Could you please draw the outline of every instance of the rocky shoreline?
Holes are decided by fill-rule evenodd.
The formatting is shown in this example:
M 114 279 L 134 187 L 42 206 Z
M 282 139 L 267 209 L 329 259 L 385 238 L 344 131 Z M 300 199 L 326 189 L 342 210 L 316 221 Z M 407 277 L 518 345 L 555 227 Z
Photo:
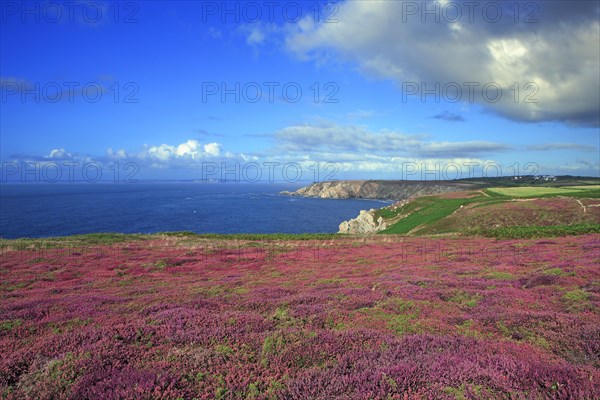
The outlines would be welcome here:
M 384 207 L 393 209 L 404 205 L 412 199 L 423 196 L 443 193 L 470 190 L 475 188 L 479 185 L 461 182 L 411 181 L 374 181 L 358 180 L 356 181 L 341 181 L 319 182 L 299 189 L 294 192 L 284 191 L 282 195 L 318 198 L 341 199 L 358 198 L 375 200 L 395 200 L 394 204 Z M 377 215 L 377 209 L 362 210 L 356 218 L 340 223 L 338 233 L 357 234 L 367 234 L 383 231 L 398 220 L 386 220 L 382 217 Z
M 340 223 L 338 233 L 355 234 L 364 234 L 375 233 L 386 229 L 390 226 L 394 224 L 404 216 L 392 219 L 384 219 L 382 216 L 378 215 L 378 209 L 372 209 L 368 210 L 361 210 L 359 214 L 356 218 Z M 385 209 L 394 210 L 403 206 L 410 202 L 412 199 L 405 199 L 382 208 Z

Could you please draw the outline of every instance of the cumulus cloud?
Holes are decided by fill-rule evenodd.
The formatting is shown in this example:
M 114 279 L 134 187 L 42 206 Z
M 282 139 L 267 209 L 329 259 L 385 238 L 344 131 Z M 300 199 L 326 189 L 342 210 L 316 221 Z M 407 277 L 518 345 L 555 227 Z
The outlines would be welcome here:
M 47 157 L 47 158 L 54 159 L 63 159 L 72 158 L 72 155 L 66 151 L 65 151 L 64 147 L 59 149 L 53 149 Z
M 209 143 L 203 145 L 198 141 L 194 139 L 190 139 L 185 142 L 178 145 L 171 145 L 165 144 L 150 146 L 146 146 L 144 150 L 138 154 L 139 158 L 145 159 L 147 158 L 162 162 L 167 162 L 180 159 L 189 159 L 193 160 L 219 156 L 221 152 L 221 145 L 215 142 Z
M 319 171 L 321 179 L 330 174 L 347 179 L 366 178 L 413 179 L 433 179 L 431 174 L 438 174 L 436 179 L 466 178 L 470 174 L 481 176 L 483 166 L 493 166 L 486 174 L 493 176 L 498 173 L 494 166 L 499 164 L 493 158 L 511 148 L 506 144 L 486 141 L 434 141 L 422 134 L 409 134 L 387 130 L 375 131 L 365 126 L 345 125 L 324 122 L 317 125 L 294 125 L 286 127 L 273 134 L 274 147 L 246 154 L 224 151 L 221 144 L 216 142 L 204 143 L 191 139 L 177 145 L 164 144 L 158 145 L 145 145 L 140 151 L 128 152 L 123 149 L 115 150 L 108 148 L 104 157 L 81 157 L 62 148 L 54 148 L 45 156 L 13 155 L 11 161 L 54 163 L 68 161 L 93 162 L 112 170 L 115 164 L 136 163 L 141 171 L 187 171 L 191 177 L 197 176 L 199 169 L 207 162 L 218 168 L 233 170 L 244 163 L 257 163 L 265 168 L 267 164 L 276 165 L 279 170 L 290 163 L 301 166 L 306 178 Z M 585 161 L 578 159 L 571 163 L 539 166 L 544 173 L 556 174 L 563 173 L 590 175 L 599 175 L 598 161 Z M 592 146 L 564 143 L 529 146 L 538 150 L 568 149 L 588 151 L 595 150 Z M 509 170 L 508 165 L 500 166 L 505 173 Z
M 116 159 L 114 160 L 121 159 L 125 159 L 129 157 L 124 149 L 120 149 L 116 151 L 115 152 L 112 148 L 108 148 L 107 151 L 107 155 L 109 159 Z
M 203 150 L 206 155 L 215 157 L 220 155 L 221 151 L 221 145 L 215 142 L 211 143 L 208 143 L 203 146 Z
M 461 89 L 459 101 L 474 102 L 491 111 L 513 120 L 530 122 L 559 121 L 575 125 L 600 126 L 600 54 L 598 39 L 600 34 L 599 3 L 594 1 L 553 1 L 532 3 L 538 8 L 527 9 L 519 2 L 520 13 L 516 18 L 513 9 L 515 3 L 504 2 L 479 2 L 471 16 L 465 2 L 456 2 L 463 15 L 457 22 L 454 14 L 444 15 L 443 10 L 447 2 L 374 1 L 347 1 L 339 3 L 338 23 L 316 23 L 308 16 L 298 23 L 285 27 L 285 44 L 288 51 L 300 58 L 321 63 L 334 60 L 356 62 L 366 76 L 394 80 L 401 90 L 406 88 L 406 82 L 417 83 L 421 94 L 421 83 L 429 90 L 439 83 L 441 91 L 445 85 L 456 83 Z M 425 7 L 432 9 L 438 6 L 438 21 L 435 14 L 422 14 Z M 407 3 L 416 5 L 418 11 L 413 15 L 407 11 Z M 501 17 L 494 23 L 495 16 L 490 9 L 500 7 Z M 483 86 L 493 82 L 492 90 L 484 91 Z M 464 84 L 474 82 L 480 84 L 472 89 Z M 442 92 L 443 99 L 455 98 Z M 501 92 L 501 97 L 495 100 L 496 92 Z M 484 9 L 488 3 L 495 7 Z

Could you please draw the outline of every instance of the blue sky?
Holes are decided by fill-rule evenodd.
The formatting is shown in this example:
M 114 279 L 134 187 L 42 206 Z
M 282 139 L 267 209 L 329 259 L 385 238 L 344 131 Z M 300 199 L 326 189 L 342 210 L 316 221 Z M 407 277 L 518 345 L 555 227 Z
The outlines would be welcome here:
M 314 180 L 314 167 L 334 170 L 333 178 L 418 179 L 420 173 L 406 174 L 407 168 L 439 172 L 437 178 L 457 176 L 443 173 L 459 165 L 464 178 L 472 164 L 476 175 L 483 174 L 484 166 L 499 165 L 506 176 L 530 163 L 530 170 L 540 174 L 599 175 L 600 109 L 599 15 L 597 1 L 520 3 L 483 2 L 473 11 L 466 3 L 369 1 L 315 2 L 223 2 L 179 1 L 73 2 L 3 1 L 1 10 L 0 65 L 1 91 L 0 148 L 4 180 L 18 176 L 24 162 L 40 170 L 49 163 L 65 169 L 65 163 L 93 163 L 110 176 L 115 164 L 135 163 L 138 179 L 193 179 L 218 178 L 222 167 L 243 180 L 242 168 L 262 169 L 264 179 L 270 162 L 302 170 L 302 180 Z M 278 171 L 275 180 L 290 177 Z

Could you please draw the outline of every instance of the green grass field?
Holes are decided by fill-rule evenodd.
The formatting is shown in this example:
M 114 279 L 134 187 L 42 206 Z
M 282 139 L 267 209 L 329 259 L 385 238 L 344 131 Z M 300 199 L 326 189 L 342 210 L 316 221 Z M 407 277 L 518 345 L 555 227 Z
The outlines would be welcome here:
M 404 234 L 408 233 L 415 228 L 419 226 L 432 223 L 450 215 L 463 205 L 475 202 L 479 202 L 492 201 L 492 199 L 481 196 L 471 198 L 445 199 L 433 196 L 428 196 L 416 200 L 408 204 L 397 211 L 396 215 L 406 212 L 405 208 L 418 209 L 410 214 L 399 222 L 391 226 L 380 233 Z
M 583 186 L 577 186 L 575 187 L 520 187 L 498 188 L 490 188 L 486 191 L 496 194 L 512 197 L 534 197 L 552 195 L 592 194 L 599 190 L 594 185 L 592 188 Z
M 575 189 L 594 190 L 598 190 L 600 189 L 600 185 L 582 185 L 578 186 L 566 186 L 561 188 L 570 189 Z

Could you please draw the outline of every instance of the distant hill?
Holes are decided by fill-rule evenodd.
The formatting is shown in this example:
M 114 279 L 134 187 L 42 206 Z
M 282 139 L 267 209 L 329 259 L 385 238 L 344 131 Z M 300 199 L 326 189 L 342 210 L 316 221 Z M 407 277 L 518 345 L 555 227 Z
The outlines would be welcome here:
M 353 198 L 392 200 L 397 200 L 420 196 L 449 192 L 461 191 L 478 188 L 481 184 L 453 181 L 383 181 L 336 181 L 315 183 L 309 186 L 301 188 L 294 192 L 281 192 L 286 195 L 338 199 Z
M 442 193 L 481 189 L 492 187 L 520 187 L 524 186 L 547 187 L 580 186 L 600 185 L 600 179 L 587 177 L 565 176 L 523 176 L 521 177 L 477 178 L 460 180 L 432 181 L 388 180 L 347 180 L 320 182 L 301 188 L 294 192 L 283 191 L 284 195 L 338 199 L 347 198 L 355 198 L 393 200 L 400 200 Z

